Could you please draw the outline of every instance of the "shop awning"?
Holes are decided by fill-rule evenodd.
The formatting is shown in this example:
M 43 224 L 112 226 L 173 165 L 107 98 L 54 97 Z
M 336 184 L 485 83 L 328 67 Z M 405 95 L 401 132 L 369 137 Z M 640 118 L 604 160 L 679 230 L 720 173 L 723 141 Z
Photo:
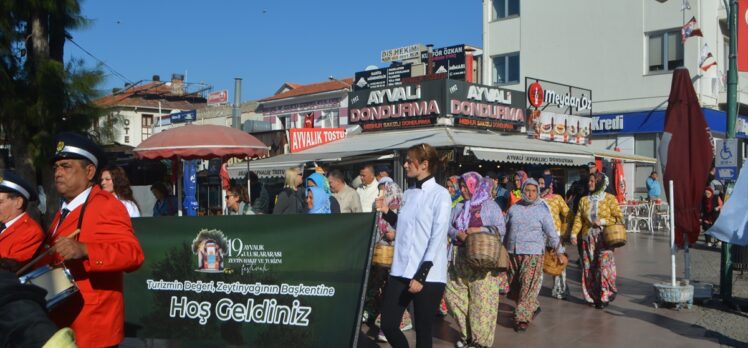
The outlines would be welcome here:
M 629 154 L 625 154 L 620 152 L 612 151 L 599 150 L 595 150 L 594 153 L 596 157 L 606 158 L 611 159 L 619 159 L 625 162 L 639 163 L 643 163 L 656 164 L 657 160 L 655 158 L 644 156 Z
M 465 151 L 471 153 L 480 160 L 510 163 L 518 163 L 534 165 L 550 165 L 573 166 L 582 166 L 590 162 L 594 158 L 589 154 L 580 154 L 558 153 L 540 151 L 508 149 L 487 148 L 479 147 L 466 147 Z
M 297 167 L 306 162 L 337 162 L 354 157 L 371 153 L 368 151 L 355 151 L 351 152 L 321 153 L 303 153 L 285 154 L 263 159 L 250 161 L 249 164 L 249 169 L 257 174 L 260 178 L 281 177 L 285 177 L 285 170 L 291 167 Z M 230 178 L 244 178 L 247 172 L 247 162 L 233 164 L 227 168 Z

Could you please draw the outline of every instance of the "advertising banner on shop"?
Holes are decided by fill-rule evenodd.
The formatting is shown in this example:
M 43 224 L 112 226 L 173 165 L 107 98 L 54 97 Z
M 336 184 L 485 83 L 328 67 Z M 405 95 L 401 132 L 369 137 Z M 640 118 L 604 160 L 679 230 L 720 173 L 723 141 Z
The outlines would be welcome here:
M 559 114 L 548 112 L 538 112 L 532 123 L 533 128 L 531 132 L 536 139 L 548 141 L 576 144 L 584 145 L 588 142 L 591 131 L 592 123 L 592 119 L 589 117 Z
M 432 51 L 433 74 L 447 74 L 448 79 L 465 80 L 466 74 L 466 65 L 465 44 L 461 45 L 458 45 L 434 49 Z M 428 52 L 421 52 L 421 60 L 424 64 L 428 62 Z
M 345 138 L 346 132 L 344 128 L 293 128 L 289 130 L 290 153 L 294 153 L 317 146 L 325 144 Z
M 189 347 L 245 346 L 250 347 L 352 347 L 360 324 L 360 311 L 367 266 L 370 257 L 374 218 L 372 214 L 338 214 L 334 215 L 284 215 L 143 218 L 134 220 L 133 224 L 145 254 L 145 262 L 139 270 L 126 275 L 124 289 L 128 335 L 154 345 Z
M 443 114 L 445 95 L 445 80 L 433 80 L 412 84 L 385 88 L 356 91 L 349 93 L 349 124 L 360 124 L 364 131 L 373 130 L 398 129 L 432 125 L 436 122 L 436 117 Z
M 403 85 L 403 79 L 411 77 L 411 64 L 407 64 L 405 65 L 399 65 L 386 68 L 376 69 L 358 72 L 355 73 L 353 86 L 353 90 L 373 89 Z
M 473 84 L 457 80 L 447 80 L 448 101 L 447 112 L 453 116 L 455 126 L 474 128 L 491 129 L 503 131 L 520 131 L 521 127 L 525 126 L 526 119 L 524 106 L 525 102 L 525 93 L 496 87 Z

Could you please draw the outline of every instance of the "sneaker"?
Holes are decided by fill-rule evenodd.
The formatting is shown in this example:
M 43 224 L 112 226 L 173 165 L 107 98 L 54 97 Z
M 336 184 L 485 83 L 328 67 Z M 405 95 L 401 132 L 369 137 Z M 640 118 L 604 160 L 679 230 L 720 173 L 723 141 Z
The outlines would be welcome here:
M 388 342 L 388 341 L 382 330 L 380 329 L 377 336 L 377 340 L 381 342 Z
M 463 348 L 468 347 L 468 343 L 465 341 L 461 339 L 455 343 L 455 347 L 458 348 Z
M 403 331 L 407 331 L 412 329 L 413 327 L 412 323 L 407 323 L 409 324 L 402 325 L 402 322 L 401 325 L 400 330 Z

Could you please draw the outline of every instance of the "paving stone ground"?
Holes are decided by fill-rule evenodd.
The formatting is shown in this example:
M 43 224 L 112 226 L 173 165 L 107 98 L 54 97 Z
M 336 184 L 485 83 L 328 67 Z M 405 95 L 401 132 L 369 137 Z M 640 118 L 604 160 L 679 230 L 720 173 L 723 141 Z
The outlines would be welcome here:
M 714 347 L 725 346 L 748 347 L 748 313 L 742 312 L 748 310 L 748 272 L 743 276 L 735 271 L 733 293 L 737 304 L 743 304 L 742 311 L 723 305 L 718 298 L 698 302 L 690 309 L 678 310 L 652 306 L 655 299 L 653 284 L 670 280 L 669 242 L 665 233 L 629 234 L 629 245 L 616 251 L 619 295 L 614 303 L 604 310 L 596 310 L 586 305 L 581 296 L 579 268 L 572 262 L 568 272 L 569 284 L 572 296 L 569 300 L 560 301 L 550 297 L 551 279 L 546 275 L 540 297 L 542 312 L 525 333 L 515 333 L 512 329 L 512 311 L 515 303 L 502 297 L 494 347 L 626 347 Z M 719 285 L 720 253 L 717 248 L 708 248 L 700 241 L 690 252 L 692 281 L 713 283 L 715 287 Z M 454 321 L 448 317 L 435 319 L 434 347 L 453 347 L 458 335 Z M 358 347 L 388 347 L 389 344 L 376 342 L 376 329 L 363 324 Z M 677 273 L 679 280 L 683 275 L 683 252 L 677 255 Z M 405 333 L 411 344 L 415 348 L 415 335 L 412 330 Z M 576 250 L 569 250 L 571 261 L 577 260 Z

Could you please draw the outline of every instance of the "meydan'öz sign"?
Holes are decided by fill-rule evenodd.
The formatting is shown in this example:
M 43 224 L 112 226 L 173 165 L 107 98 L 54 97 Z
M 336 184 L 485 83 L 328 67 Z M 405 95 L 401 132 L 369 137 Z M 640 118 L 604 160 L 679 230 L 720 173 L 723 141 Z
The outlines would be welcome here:
M 389 129 L 396 129 L 434 125 L 438 117 L 452 117 L 456 126 L 512 131 L 519 131 L 526 121 L 525 110 L 525 93 L 496 87 L 473 84 L 458 80 L 441 79 L 439 80 L 426 80 L 404 85 L 382 88 L 356 91 L 349 93 L 349 124 L 360 124 L 365 131 Z
M 144 265 L 137 271 L 125 276 L 126 334 L 148 343 L 190 347 L 225 346 L 272 347 L 337 347 L 352 346 L 359 330 L 364 282 L 372 245 L 373 214 L 339 214 L 335 215 L 251 216 L 139 218 L 132 221 L 146 256 Z

